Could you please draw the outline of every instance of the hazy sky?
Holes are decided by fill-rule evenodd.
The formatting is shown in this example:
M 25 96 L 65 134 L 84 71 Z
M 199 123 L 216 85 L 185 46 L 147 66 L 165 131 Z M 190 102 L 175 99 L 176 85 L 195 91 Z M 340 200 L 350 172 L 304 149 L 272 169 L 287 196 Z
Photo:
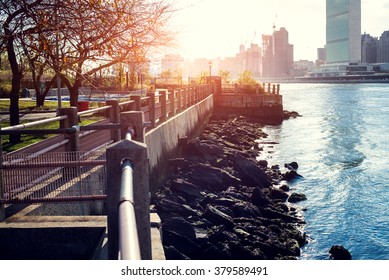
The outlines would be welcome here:
M 175 17 L 174 22 L 180 30 L 176 52 L 180 53 L 184 58 L 190 59 L 203 57 L 210 58 L 233 56 L 238 52 L 240 43 L 248 46 L 252 43 L 260 44 L 262 34 L 271 34 L 273 29 L 273 22 L 277 30 L 281 27 L 285 27 L 289 33 L 289 42 L 294 45 L 294 60 L 304 59 L 315 60 L 318 47 L 323 47 L 325 43 L 325 0 L 177 0 L 176 3 L 182 7 Z M 389 29 L 389 23 L 387 19 L 389 12 L 389 0 L 362 0 L 362 32 L 369 33 L 373 36 L 380 36 L 382 32 Z

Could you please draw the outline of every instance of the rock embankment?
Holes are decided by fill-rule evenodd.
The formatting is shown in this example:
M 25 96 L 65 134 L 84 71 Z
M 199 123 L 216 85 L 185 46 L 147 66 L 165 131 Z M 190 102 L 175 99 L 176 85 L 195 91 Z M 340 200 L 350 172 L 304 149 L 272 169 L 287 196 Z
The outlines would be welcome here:
M 292 204 L 305 199 L 303 194 L 290 193 L 287 181 L 292 180 L 299 176 L 295 168 L 291 168 L 283 175 L 278 166 L 268 166 L 268 162 L 255 160 L 262 149 L 256 141 L 267 136 L 260 128 L 260 124 L 248 120 L 242 117 L 229 116 L 225 117 L 213 118 L 201 136 L 191 141 L 181 139 L 180 148 L 182 157 L 170 160 L 171 178 L 157 194 L 155 200 L 155 207 L 162 220 L 162 237 L 167 259 L 296 259 L 300 254 L 300 247 L 306 243 L 305 234 L 302 230 L 304 221 Z M 291 163 L 287 166 L 298 167 L 297 163 Z

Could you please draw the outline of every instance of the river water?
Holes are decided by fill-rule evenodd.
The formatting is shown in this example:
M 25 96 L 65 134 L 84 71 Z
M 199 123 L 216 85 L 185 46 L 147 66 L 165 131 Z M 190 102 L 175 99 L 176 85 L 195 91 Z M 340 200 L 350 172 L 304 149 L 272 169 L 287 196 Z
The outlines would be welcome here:
M 306 223 L 305 230 L 310 242 L 302 248 L 302 259 L 315 260 L 328 259 L 328 250 L 335 244 L 343 245 L 352 255 L 353 259 L 364 260 L 389 260 L 389 85 L 383 84 L 281 84 L 281 93 L 283 97 L 284 109 L 300 113 L 302 117 L 285 121 L 279 126 L 268 126 L 264 129 L 269 135 L 261 157 L 267 159 L 270 163 L 282 165 L 295 160 L 299 165 L 298 173 L 304 177 L 291 183 L 291 191 L 305 194 L 309 200 L 297 204 L 302 210 Z

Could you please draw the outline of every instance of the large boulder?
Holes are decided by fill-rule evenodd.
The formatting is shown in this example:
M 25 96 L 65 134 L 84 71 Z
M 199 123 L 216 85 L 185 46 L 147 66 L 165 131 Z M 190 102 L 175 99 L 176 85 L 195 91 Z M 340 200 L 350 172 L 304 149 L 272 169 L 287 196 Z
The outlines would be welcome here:
M 240 173 L 242 181 L 249 186 L 253 186 L 262 187 L 262 188 L 271 186 L 271 181 L 269 177 L 262 168 L 258 165 L 252 160 L 244 157 L 236 152 L 232 157 L 234 168 Z
M 295 193 L 293 193 L 289 196 L 288 201 L 288 202 L 293 203 L 295 203 L 307 200 L 307 198 L 305 194 Z
M 232 208 L 232 210 L 234 214 L 236 217 L 240 217 L 255 218 L 261 215 L 261 214 L 259 210 L 255 205 L 248 202 L 244 202 L 243 201 L 236 203 Z
M 271 188 L 269 193 L 271 198 L 275 200 L 277 200 L 286 201 L 289 196 L 287 193 L 280 189 L 275 188 Z
M 235 177 L 226 171 L 222 169 L 210 166 L 211 165 L 200 163 L 192 166 L 191 171 L 186 174 L 188 180 L 201 187 L 210 191 L 221 191 L 226 190 L 229 186 L 233 186 L 240 185 L 241 181 L 239 178 Z
M 257 188 L 254 188 L 251 194 L 251 202 L 255 205 L 261 208 L 263 208 L 267 206 L 268 205 L 273 203 L 268 196 L 266 196 L 264 192 L 260 188 L 256 187 Z
M 159 213 L 160 214 L 166 214 L 166 213 L 171 215 L 174 213 L 179 215 L 180 216 L 191 216 L 195 215 L 195 217 L 198 213 L 188 205 L 179 203 L 176 202 L 166 198 L 162 198 L 160 202 L 158 202 L 156 206 Z
M 207 219 L 217 225 L 225 225 L 231 227 L 232 227 L 234 226 L 234 222 L 232 217 L 224 213 L 211 205 L 207 205 L 207 206 L 203 215 L 203 217 Z
M 342 246 L 340 245 L 333 245 L 329 251 L 330 255 L 330 258 L 334 260 L 351 260 L 352 258 L 352 257 L 349 251 Z
M 192 240 L 196 240 L 196 233 L 194 227 L 187 221 L 184 218 L 180 217 L 170 217 L 172 218 L 167 218 L 163 220 L 162 227 L 163 231 L 167 231 L 174 232 L 178 234 L 186 237 Z
M 170 189 L 175 192 L 177 192 L 185 196 L 197 198 L 202 196 L 200 189 L 195 185 L 181 178 L 177 178 L 172 181 Z

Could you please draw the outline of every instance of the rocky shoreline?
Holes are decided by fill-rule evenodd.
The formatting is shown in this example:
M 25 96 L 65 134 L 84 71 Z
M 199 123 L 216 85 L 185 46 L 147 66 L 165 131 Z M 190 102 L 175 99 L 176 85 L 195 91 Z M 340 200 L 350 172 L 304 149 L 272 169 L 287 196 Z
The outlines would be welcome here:
M 304 220 L 294 204 L 306 199 L 305 194 L 291 193 L 288 182 L 300 176 L 297 172 L 298 164 L 294 162 L 285 165 L 289 170 L 283 174 L 279 166 L 268 166 L 268 162 L 255 160 L 263 148 L 256 142 L 268 136 L 261 130 L 262 124 L 247 118 L 233 115 L 219 115 L 212 118 L 201 136 L 192 140 L 180 139 L 180 158 L 170 160 L 171 177 L 155 196 L 155 209 L 161 218 L 162 224 L 162 236 L 166 259 L 224 260 L 223 259 L 241 260 L 258 259 L 264 260 L 285 259 L 297 259 L 300 255 L 300 249 L 307 241 L 304 229 Z

